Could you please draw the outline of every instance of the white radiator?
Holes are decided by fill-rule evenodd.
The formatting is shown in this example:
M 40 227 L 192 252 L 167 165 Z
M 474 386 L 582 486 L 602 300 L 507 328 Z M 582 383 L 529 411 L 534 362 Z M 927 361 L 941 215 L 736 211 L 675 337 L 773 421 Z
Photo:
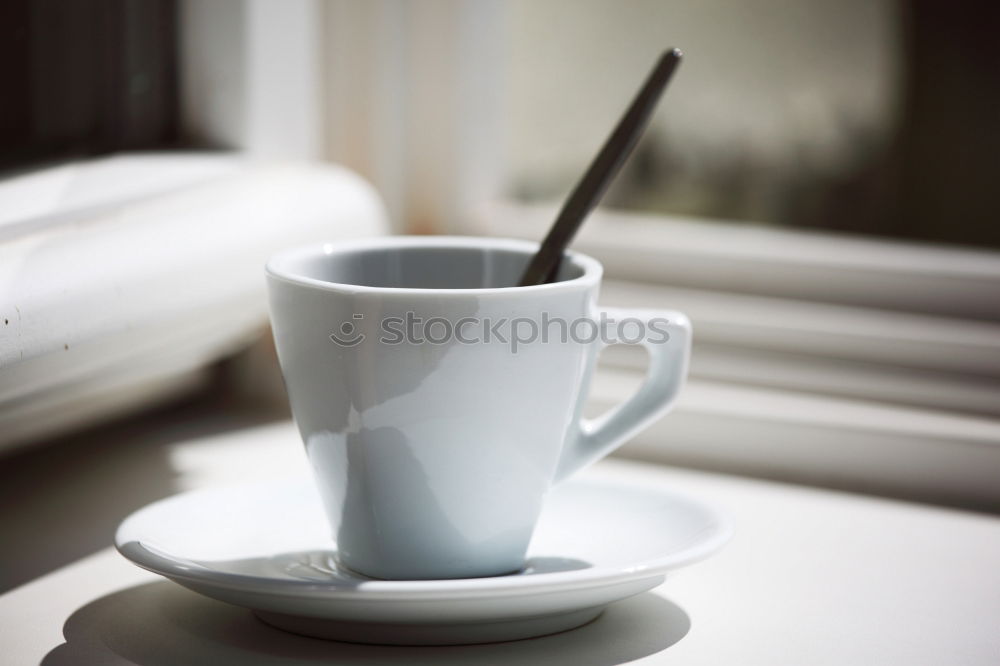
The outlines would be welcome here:
M 200 368 L 245 346 L 263 331 L 267 320 L 263 265 L 270 252 L 287 246 L 388 233 L 388 224 L 379 198 L 367 183 L 347 170 L 333 166 L 260 164 L 227 155 L 162 154 L 123 156 L 57 168 L 8 180 L 0 184 L 0 449 L 46 437 L 152 401 L 190 386 Z

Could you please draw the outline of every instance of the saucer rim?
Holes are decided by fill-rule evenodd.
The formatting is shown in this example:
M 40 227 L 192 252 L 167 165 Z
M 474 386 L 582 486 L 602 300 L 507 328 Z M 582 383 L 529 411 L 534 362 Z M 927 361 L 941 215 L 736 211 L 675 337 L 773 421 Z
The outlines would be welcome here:
M 126 541 L 123 534 L 128 526 L 144 512 L 162 504 L 186 501 L 197 495 L 245 491 L 251 488 L 274 488 L 289 483 L 289 478 L 190 490 L 151 503 L 133 512 L 120 523 L 115 533 L 114 546 L 122 556 L 142 568 L 189 586 L 209 586 L 276 596 L 303 596 L 333 600 L 348 599 L 384 600 L 388 601 L 477 597 L 484 594 L 505 596 L 597 588 L 660 576 L 705 559 L 721 549 L 734 535 L 735 525 L 731 517 L 713 503 L 678 491 L 626 484 L 615 480 L 578 479 L 569 481 L 572 485 L 610 492 L 616 489 L 653 495 L 671 502 L 690 505 L 708 515 L 706 526 L 695 534 L 686 546 L 662 556 L 643 560 L 632 565 L 603 566 L 522 576 L 517 574 L 491 577 L 421 580 L 388 580 L 369 578 L 359 585 L 345 585 L 335 581 L 325 582 L 266 577 L 215 570 L 165 552 L 158 553 L 156 548 L 135 539 Z

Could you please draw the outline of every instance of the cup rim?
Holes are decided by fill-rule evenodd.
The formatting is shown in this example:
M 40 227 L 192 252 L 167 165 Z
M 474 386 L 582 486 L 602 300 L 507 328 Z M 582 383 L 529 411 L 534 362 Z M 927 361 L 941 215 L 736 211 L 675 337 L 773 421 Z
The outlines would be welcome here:
M 599 282 L 604 270 L 596 259 L 575 251 L 567 250 L 565 256 L 582 271 L 581 275 L 572 279 L 538 285 L 477 288 L 442 288 L 382 287 L 325 281 L 300 274 L 291 269 L 290 264 L 308 257 L 328 256 L 341 252 L 353 252 L 376 249 L 395 249 L 419 247 L 434 248 L 454 248 L 510 250 L 532 254 L 538 250 L 539 243 L 517 239 L 467 236 L 410 236 L 401 235 L 363 238 L 294 247 L 273 254 L 266 263 L 265 272 L 271 278 L 297 285 L 311 287 L 334 292 L 421 295 L 449 295 L 470 294 L 481 295 L 564 291 L 593 286 Z

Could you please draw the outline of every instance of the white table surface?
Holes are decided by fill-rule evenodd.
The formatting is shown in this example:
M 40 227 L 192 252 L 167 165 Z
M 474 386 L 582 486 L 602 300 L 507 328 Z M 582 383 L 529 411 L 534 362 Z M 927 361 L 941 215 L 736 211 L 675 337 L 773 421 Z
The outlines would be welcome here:
M 248 611 L 205 598 L 133 566 L 107 546 L 0 595 L 0 664 L 305 664 L 309 663 L 504 664 L 613 664 L 625 662 L 687 664 L 1000 664 L 1000 521 L 998 517 L 823 490 L 613 460 L 600 463 L 585 474 L 679 489 L 726 506 L 737 521 L 737 536 L 720 554 L 677 574 L 658 589 L 616 604 L 591 625 L 550 637 L 484 646 L 413 648 L 349 645 L 294 636 L 261 624 Z M 152 445 L 141 443 L 142 431 L 132 428 L 115 436 L 136 440 L 128 446 L 154 446 L 170 491 L 280 476 L 306 469 L 296 432 L 288 421 L 233 429 L 206 436 L 188 424 Z M 59 548 L 60 536 L 82 538 L 91 523 L 107 531 L 108 500 L 93 502 L 103 487 L 113 497 L 127 486 L 139 491 L 149 477 L 147 457 L 119 448 L 104 453 L 100 469 L 115 468 L 103 476 L 81 461 L 80 468 L 100 484 L 75 501 L 61 493 L 63 508 L 24 496 L 20 505 L 35 515 L 5 521 L 5 549 L 19 549 L 19 529 L 29 545 Z

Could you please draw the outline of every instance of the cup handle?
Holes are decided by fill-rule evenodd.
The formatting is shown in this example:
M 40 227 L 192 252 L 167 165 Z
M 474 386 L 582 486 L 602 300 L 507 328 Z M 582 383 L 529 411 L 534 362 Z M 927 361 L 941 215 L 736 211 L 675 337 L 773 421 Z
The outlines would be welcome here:
M 634 342 L 614 342 L 610 344 L 641 344 L 648 350 L 649 362 L 646 379 L 638 391 L 627 401 L 592 420 L 579 418 L 575 434 L 569 437 L 554 480 L 559 481 L 608 454 L 668 411 L 672 406 L 687 376 L 691 344 L 692 330 L 689 318 L 678 311 L 662 310 L 603 308 L 608 321 L 623 322 L 627 319 L 641 321 L 646 333 L 641 340 Z M 577 412 L 581 412 L 587 391 L 584 391 Z M 654 333 L 650 335 L 650 330 L 665 331 L 666 335 Z M 585 381 L 589 382 L 592 373 L 588 372 Z M 599 341 L 602 348 L 610 345 Z

